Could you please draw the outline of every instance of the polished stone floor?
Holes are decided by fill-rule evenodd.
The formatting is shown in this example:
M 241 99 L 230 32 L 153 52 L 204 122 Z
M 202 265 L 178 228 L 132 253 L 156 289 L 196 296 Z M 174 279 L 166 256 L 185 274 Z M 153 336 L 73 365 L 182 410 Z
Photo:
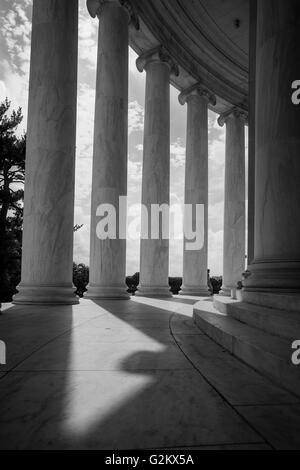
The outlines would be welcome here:
M 7 343 L 7 365 L 0 365 L 0 449 L 7 449 L 256 449 L 300 449 L 300 400 L 270 382 L 229 354 L 200 331 L 192 321 L 192 305 L 199 299 L 181 296 L 166 300 L 137 297 L 127 301 L 100 301 L 81 300 L 80 305 L 60 307 L 27 307 L 4 305 L 0 319 L 0 339 Z

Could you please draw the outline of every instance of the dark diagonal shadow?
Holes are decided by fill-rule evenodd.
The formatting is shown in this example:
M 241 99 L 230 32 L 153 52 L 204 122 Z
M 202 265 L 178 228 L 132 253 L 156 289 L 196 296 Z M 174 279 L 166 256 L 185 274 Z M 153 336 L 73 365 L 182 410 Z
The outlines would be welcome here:
M 122 322 L 124 330 L 119 322 L 115 329 L 117 335 L 126 335 L 126 328 L 130 327 L 140 332 L 145 342 L 132 340 L 132 348 L 127 349 L 130 338 L 122 346 L 124 353 L 117 366 L 117 370 L 101 371 L 102 379 L 107 381 L 106 385 L 100 384 L 99 396 L 93 397 L 94 403 L 91 407 L 90 413 L 86 413 L 85 426 L 80 421 L 80 413 L 74 421 L 71 435 L 78 448 L 125 449 L 158 448 L 169 448 L 231 443 L 236 442 L 254 441 L 258 438 L 223 402 L 219 396 L 203 379 L 195 370 L 176 344 L 170 332 L 169 325 L 171 317 L 176 320 L 177 326 L 181 323 L 182 331 L 191 331 L 191 327 L 196 328 L 190 315 L 181 314 L 179 302 L 140 298 L 129 302 L 95 301 L 97 305 L 108 312 L 109 316 Z M 100 410 L 98 419 L 94 409 Z M 119 349 L 116 343 L 112 348 Z M 187 307 L 186 303 L 182 302 L 183 306 Z M 152 301 L 157 304 L 151 306 Z
M 0 448 L 13 449 L 107 449 L 178 448 L 205 445 L 219 445 L 244 442 L 257 442 L 258 437 L 224 402 L 194 368 L 175 342 L 170 330 L 170 319 L 178 332 L 198 334 L 191 316 L 191 304 L 184 299 L 162 300 L 140 298 L 128 301 L 103 301 L 99 302 L 83 301 L 80 306 L 52 309 L 30 310 L 16 319 L 18 308 L 12 307 L 11 313 L 7 312 L 6 326 L 8 345 L 13 336 L 17 342 L 23 338 L 26 349 L 16 350 L 22 360 L 14 360 L 13 370 L 0 380 Z

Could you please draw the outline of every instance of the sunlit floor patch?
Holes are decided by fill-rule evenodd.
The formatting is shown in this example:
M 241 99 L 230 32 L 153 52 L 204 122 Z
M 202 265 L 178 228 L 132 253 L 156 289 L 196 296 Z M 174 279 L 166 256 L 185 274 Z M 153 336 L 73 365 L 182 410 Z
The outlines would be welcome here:
M 147 305 L 159 309 L 167 311 L 171 313 L 179 312 L 183 315 L 192 316 L 192 308 L 193 302 L 189 303 L 184 302 L 185 299 L 196 302 L 200 299 L 199 298 L 190 296 L 178 296 L 172 300 L 163 299 L 157 298 L 143 297 L 136 296 L 132 297 L 132 301 L 137 303 Z
M 142 373 L 143 368 L 150 369 L 156 365 L 142 359 L 133 362 L 130 372 L 122 371 L 126 367 L 130 369 L 130 358 L 140 356 L 162 354 L 168 347 L 129 324 L 122 319 L 117 317 L 102 307 L 97 306 L 105 315 L 98 321 L 89 322 L 82 327 L 74 329 L 68 339 L 71 343 L 69 361 L 69 371 L 66 383 L 66 417 L 63 423 L 63 430 L 78 437 L 86 434 L 96 425 L 98 426 L 130 400 L 132 400 L 155 382 L 150 373 Z M 88 371 L 78 381 L 78 370 Z M 99 369 L 98 373 L 89 374 L 89 370 L 94 371 Z M 113 301 L 111 306 L 115 307 Z M 134 373 L 135 368 L 138 372 Z M 106 368 L 110 369 L 104 372 Z
M 133 400 L 154 383 L 154 379 L 150 375 L 144 374 L 133 374 L 120 371 L 112 372 L 102 372 L 79 374 L 76 372 L 71 372 L 66 382 L 66 387 L 65 418 L 62 424 L 62 431 L 74 436 L 83 438 L 96 427 L 101 427 L 101 423 L 105 422 L 128 402 Z

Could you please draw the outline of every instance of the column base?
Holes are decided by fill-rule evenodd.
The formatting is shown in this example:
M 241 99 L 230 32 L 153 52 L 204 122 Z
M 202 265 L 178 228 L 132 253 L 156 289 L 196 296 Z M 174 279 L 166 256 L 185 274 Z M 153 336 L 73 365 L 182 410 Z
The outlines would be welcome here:
M 65 286 L 30 285 L 29 285 L 21 284 L 17 287 L 18 293 L 13 296 L 12 304 L 23 305 L 73 305 L 79 303 L 79 299 L 74 292 L 75 291 L 75 287 L 71 285 Z
M 300 293 L 295 293 L 285 294 L 272 292 L 250 291 L 246 291 L 242 290 L 242 301 L 246 303 L 264 307 L 292 312 L 300 312 Z
M 130 296 L 126 290 L 126 286 L 106 286 L 92 285 L 88 285 L 86 294 L 84 292 L 84 298 L 95 300 L 103 300 L 107 299 L 114 300 L 126 300 L 130 299 Z
M 170 287 L 168 286 L 146 286 L 140 285 L 139 284 L 138 289 L 135 293 L 136 296 L 149 297 L 163 297 L 168 298 L 172 297 L 172 293 L 170 291 Z
M 248 268 L 247 275 L 243 281 L 242 297 L 244 302 L 263 306 L 275 309 L 287 310 L 300 312 L 300 261 L 280 262 L 271 260 L 268 262 L 262 262 L 254 261 Z
M 218 295 L 224 296 L 231 297 L 231 290 L 235 287 L 227 286 L 223 286 L 222 284 L 221 290 L 220 290 Z
M 243 282 L 244 290 L 247 291 L 277 293 L 287 294 L 294 293 L 300 293 L 300 261 L 280 262 L 271 260 L 268 262 L 254 262 L 248 267 L 247 274 Z
M 208 288 L 208 286 L 183 286 L 180 291 L 179 294 L 180 295 L 188 295 L 193 296 L 206 297 L 211 296 L 211 294 Z

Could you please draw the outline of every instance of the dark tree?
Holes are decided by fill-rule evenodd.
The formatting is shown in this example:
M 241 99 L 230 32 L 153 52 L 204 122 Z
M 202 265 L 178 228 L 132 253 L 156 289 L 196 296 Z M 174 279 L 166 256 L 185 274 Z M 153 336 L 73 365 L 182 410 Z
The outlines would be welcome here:
M 134 275 L 130 276 L 126 276 L 126 282 L 127 288 L 128 286 L 127 292 L 133 295 L 135 295 L 136 290 L 139 283 L 139 272 L 136 272 Z
M 182 277 L 169 277 L 168 280 L 170 288 L 171 293 L 175 295 L 176 295 L 179 293 L 182 283 Z
M 89 279 L 89 267 L 82 263 L 78 264 L 77 265 L 74 261 L 73 264 L 73 283 L 76 288 L 76 294 L 80 297 L 82 297 L 85 291 L 87 290 L 86 287 L 88 283 Z
M 22 231 L 23 203 L 25 167 L 25 159 L 26 139 L 25 134 L 18 138 L 16 131 L 23 118 L 21 108 L 16 111 L 10 111 L 11 102 L 7 98 L 4 102 L 0 103 L 0 261 L 0 301 L 10 301 L 12 296 L 15 292 L 15 286 L 19 282 L 20 274 L 21 247 Z
M 214 276 L 210 278 L 210 280 L 212 285 L 213 291 L 212 293 L 214 294 L 218 294 L 221 289 L 222 283 L 222 277 L 220 276 Z

